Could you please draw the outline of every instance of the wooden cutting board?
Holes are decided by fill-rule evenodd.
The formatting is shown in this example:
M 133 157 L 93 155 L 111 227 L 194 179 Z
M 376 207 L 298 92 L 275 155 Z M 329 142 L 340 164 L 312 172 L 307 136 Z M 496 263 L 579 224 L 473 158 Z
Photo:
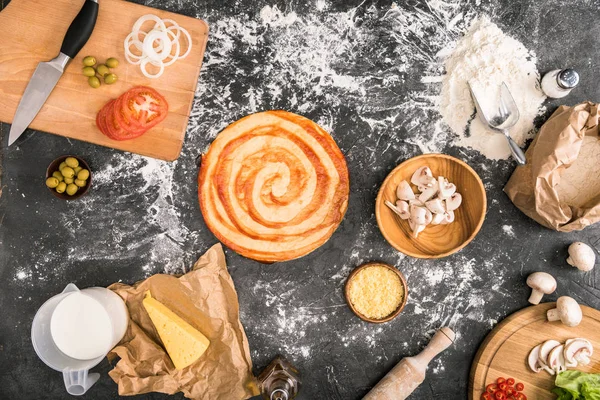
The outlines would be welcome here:
M 208 26 L 204 21 L 120 0 L 99 0 L 99 15 L 92 36 L 80 53 L 69 65 L 52 93 L 30 127 L 34 129 L 169 161 L 175 160 L 181 151 L 208 36 Z M 0 14 L 0 121 L 11 123 L 19 101 L 38 63 L 54 58 L 59 52 L 64 34 L 83 4 L 84 0 L 12 0 Z M 165 68 L 164 74 L 159 79 L 148 79 L 141 73 L 139 66 L 128 64 L 124 57 L 123 42 L 138 17 L 150 13 L 160 17 L 173 19 L 190 33 L 193 47 L 189 56 Z M 96 113 L 109 101 L 136 85 L 145 85 L 156 88 L 169 102 L 169 115 L 164 121 L 141 137 L 127 141 L 114 141 L 101 134 L 95 123 Z M 110 57 L 116 57 L 121 63 L 114 71 L 120 79 L 113 85 L 103 85 L 97 89 L 91 88 L 82 74 L 82 58 L 93 54 L 101 63 Z
M 532 348 L 546 340 L 554 339 L 564 343 L 567 339 L 581 337 L 590 340 L 594 348 L 594 352 L 591 363 L 586 366 L 577 366 L 577 370 L 585 372 L 600 373 L 600 311 L 586 306 L 581 306 L 584 317 L 579 326 L 570 328 L 559 322 L 548 322 L 546 318 L 546 311 L 555 307 L 555 303 L 545 303 L 539 305 L 526 308 L 511 315 L 498 324 L 486 338 L 480 347 L 476 355 L 471 368 L 469 387 L 469 399 L 479 400 L 486 385 L 493 382 L 499 377 L 512 377 L 518 382 L 523 382 L 525 386 L 524 392 L 529 400 L 552 400 L 557 397 L 549 391 L 554 388 L 554 377 L 543 371 L 536 373 L 532 372 L 527 365 L 527 358 Z

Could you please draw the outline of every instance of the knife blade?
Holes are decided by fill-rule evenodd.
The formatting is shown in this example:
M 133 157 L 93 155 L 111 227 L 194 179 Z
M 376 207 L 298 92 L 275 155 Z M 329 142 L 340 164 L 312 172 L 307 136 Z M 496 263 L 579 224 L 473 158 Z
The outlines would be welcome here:
M 9 146 L 17 140 L 37 115 L 58 82 L 70 60 L 74 58 L 81 49 L 87 42 L 92 33 L 96 22 L 98 11 L 98 0 L 86 0 L 80 11 L 70 25 L 66 33 L 58 56 L 47 62 L 40 62 L 28 84 L 17 108 L 9 134 Z

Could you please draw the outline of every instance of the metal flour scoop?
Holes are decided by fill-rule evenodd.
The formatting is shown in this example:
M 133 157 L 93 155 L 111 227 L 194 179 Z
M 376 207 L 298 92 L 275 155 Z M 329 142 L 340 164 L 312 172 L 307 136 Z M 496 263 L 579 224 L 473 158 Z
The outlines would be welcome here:
M 501 86 L 500 97 L 500 103 L 496 115 L 485 115 L 469 82 L 470 91 L 476 107 L 480 119 L 492 129 L 505 135 L 514 159 L 521 165 L 526 165 L 526 156 L 521 149 L 510 136 L 509 129 L 515 125 L 518 121 L 520 116 L 518 108 L 506 84 L 503 82 Z

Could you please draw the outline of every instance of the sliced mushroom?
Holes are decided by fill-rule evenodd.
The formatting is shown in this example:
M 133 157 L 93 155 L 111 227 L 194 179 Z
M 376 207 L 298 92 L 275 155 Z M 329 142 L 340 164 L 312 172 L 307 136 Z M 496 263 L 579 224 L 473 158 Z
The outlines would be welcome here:
M 539 360 L 539 353 L 541 346 L 542 345 L 536 345 L 530 352 L 528 358 L 528 363 L 529 367 L 533 372 L 537 373 L 543 370 L 543 367 L 540 365 Z
M 594 268 L 595 260 L 595 254 L 592 248 L 586 244 L 581 242 L 574 242 L 569 246 L 568 250 L 569 256 L 566 261 L 570 265 L 577 268 L 582 271 L 588 272 Z
M 408 222 L 411 229 L 413 238 L 417 238 L 419 233 L 423 231 L 425 229 L 425 225 L 420 225 L 415 223 L 412 219 L 413 218 L 409 218 Z
M 401 181 L 397 187 L 396 191 L 396 195 L 398 199 L 407 201 L 415 199 L 415 195 L 409 183 L 404 180 L 402 181 Z
M 410 218 L 415 224 L 416 225 L 426 225 L 427 223 L 427 219 L 426 215 L 428 210 L 426 208 L 414 205 L 410 205 Z
M 560 320 L 564 325 L 571 327 L 577 326 L 581 322 L 582 316 L 582 312 L 580 306 L 573 298 L 566 296 L 560 296 L 556 303 L 556 308 L 547 311 L 547 317 L 548 321 L 556 321 Z
M 418 198 L 421 202 L 425 203 L 426 202 L 432 198 L 437 194 L 438 190 L 436 187 L 431 187 L 429 188 L 428 188 L 420 194 Z
M 413 205 L 422 207 L 426 205 L 418 199 L 416 198 L 412 200 L 409 200 L 409 205 L 413 206 Z
M 424 166 L 417 169 L 412 176 L 411 183 L 417 186 L 423 186 L 430 187 L 434 180 L 432 172 L 428 166 Z
M 446 209 L 451 211 L 455 210 L 461 205 L 462 201 L 462 197 L 460 193 L 455 192 L 455 193 L 445 200 Z
M 431 223 L 432 221 L 432 215 L 431 211 L 426 208 L 425 209 L 426 212 L 425 217 L 425 225 L 427 225 Z
M 444 215 L 445 218 L 444 219 L 441 223 L 442 224 L 448 224 L 454 222 L 455 218 L 455 216 L 454 211 L 446 211 L 446 212 Z
M 426 190 L 430 188 L 438 188 L 438 183 L 437 179 L 434 178 L 428 186 L 418 186 L 418 189 L 420 193 L 422 193 Z
M 408 203 L 404 201 L 397 201 L 395 205 L 390 202 L 386 200 L 384 203 L 387 206 L 402 219 L 405 220 L 409 218 L 410 216 Z
M 538 356 L 538 360 L 541 367 L 545 370 L 553 376 L 555 372 L 549 365 L 548 355 L 553 349 L 562 344 L 555 340 L 548 340 L 541 344 Z
M 566 370 L 565 359 L 563 353 L 564 349 L 564 345 L 560 344 L 552 349 L 548 354 L 547 361 L 548 359 L 548 366 L 557 374 L 565 370 Z
M 556 289 L 557 284 L 555 279 L 550 274 L 543 272 L 534 272 L 528 276 L 526 283 L 532 290 L 532 292 L 528 300 L 532 304 L 539 304 L 544 294 L 548 294 L 553 293 Z
M 444 214 L 446 210 L 445 203 L 445 202 L 438 198 L 434 199 L 433 199 L 426 202 L 425 205 L 432 213 L 437 214 Z
M 588 365 L 590 362 L 590 358 L 593 353 L 593 347 L 590 341 L 586 339 L 580 338 L 576 338 L 567 341 L 565 346 L 564 353 L 564 357 L 568 366 L 575 367 L 578 363 L 584 365 Z
M 456 191 L 456 186 L 452 183 L 451 183 L 444 177 L 439 175 L 438 180 L 438 184 L 439 198 L 444 199 L 450 198 Z
M 442 224 L 445 219 L 446 219 L 446 215 L 444 214 L 433 214 L 433 216 L 431 224 L 433 225 L 437 225 Z

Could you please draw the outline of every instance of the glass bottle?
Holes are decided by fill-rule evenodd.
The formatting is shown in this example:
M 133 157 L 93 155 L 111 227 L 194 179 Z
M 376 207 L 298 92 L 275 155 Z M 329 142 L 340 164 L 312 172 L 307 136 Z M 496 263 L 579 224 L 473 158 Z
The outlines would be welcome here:
M 291 363 L 281 356 L 279 354 L 261 373 L 258 378 L 262 395 L 264 399 L 271 400 L 290 400 L 296 397 L 300 388 L 300 376 L 299 372 Z
M 569 94 L 571 90 L 577 86 L 579 82 L 579 75 L 575 70 L 568 68 L 566 69 L 549 71 L 542 79 L 541 84 L 542 91 L 550 98 L 561 98 Z

